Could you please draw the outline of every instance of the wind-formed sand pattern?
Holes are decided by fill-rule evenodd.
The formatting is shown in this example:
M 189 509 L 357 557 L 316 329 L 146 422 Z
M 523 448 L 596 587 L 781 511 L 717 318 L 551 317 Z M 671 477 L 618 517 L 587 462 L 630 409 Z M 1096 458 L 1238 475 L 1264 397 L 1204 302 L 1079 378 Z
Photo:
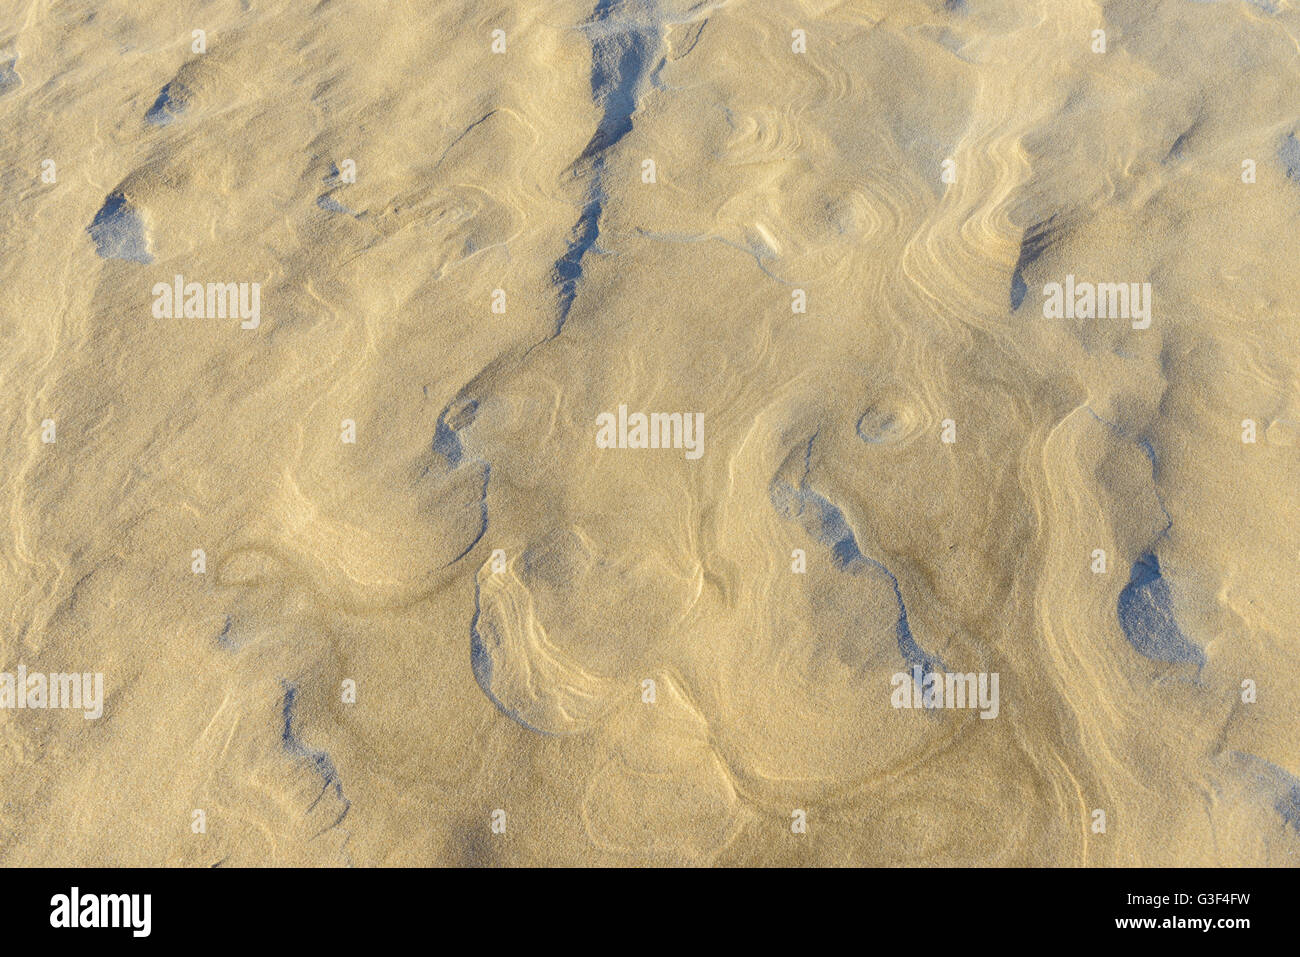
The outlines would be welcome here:
M 1300 232 L 1300 10 L 1290 1 L 603 0 L 169 4 L 144 3 L 52 4 L 0 25 L 0 378 L 6 385 L 1 669 L 104 674 L 103 716 L 0 705 L 0 863 L 114 865 L 670 864 L 767 865 L 1293 865 L 1300 862 Z M 996 708 L 948 707 L 923 699 L 927 675 L 998 676 Z M 261 291 L 257 322 L 239 311 L 252 283 Z

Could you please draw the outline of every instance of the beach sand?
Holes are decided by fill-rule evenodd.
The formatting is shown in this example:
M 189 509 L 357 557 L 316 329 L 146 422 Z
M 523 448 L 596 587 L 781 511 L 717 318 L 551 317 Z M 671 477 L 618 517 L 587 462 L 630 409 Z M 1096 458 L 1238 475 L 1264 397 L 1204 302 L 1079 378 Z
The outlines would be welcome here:
M 1300 863 L 1300 230 L 1300 10 L 1291 2 L 737 0 L 8 2 L 0 21 L 0 392 L 3 408 L 0 670 L 103 674 L 102 710 L 0 707 L 0 864 L 19 865 L 1292 865 Z M 897 707 L 929 673 L 999 677 L 997 708 Z M 1108 314 L 1050 314 L 1052 287 L 1111 286 Z M 636 416 L 656 414 L 656 446 L 637 448 Z

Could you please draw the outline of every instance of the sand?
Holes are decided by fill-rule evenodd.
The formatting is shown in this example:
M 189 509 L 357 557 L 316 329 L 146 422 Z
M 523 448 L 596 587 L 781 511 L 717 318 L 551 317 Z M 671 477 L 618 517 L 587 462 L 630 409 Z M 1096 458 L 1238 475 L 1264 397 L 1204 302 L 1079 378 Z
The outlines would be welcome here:
M 18 865 L 1294 865 L 1300 861 L 1300 336 L 1300 58 L 1300 9 L 1290 3 L 751 0 L 7 2 L 0 18 L 0 372 L 4 430 L 0 670 L 103 675 L 103 709 L 0 706 L 0 864 Z M 933 675 L 997 676 L 997 708 L 923 706 Z M 1097 295 L 1046 311 L 1052 284 Z

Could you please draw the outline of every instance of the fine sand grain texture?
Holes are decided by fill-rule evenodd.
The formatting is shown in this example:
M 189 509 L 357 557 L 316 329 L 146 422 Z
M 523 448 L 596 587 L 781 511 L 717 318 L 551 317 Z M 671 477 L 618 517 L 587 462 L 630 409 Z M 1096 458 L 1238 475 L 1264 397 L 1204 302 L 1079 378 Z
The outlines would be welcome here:
M 1293 0 L 366 0 L 0 0 L 0 399 L 3 403 L 0 677 L 0 865 L 1292 865 L 1300 859 L 1300 8 Z

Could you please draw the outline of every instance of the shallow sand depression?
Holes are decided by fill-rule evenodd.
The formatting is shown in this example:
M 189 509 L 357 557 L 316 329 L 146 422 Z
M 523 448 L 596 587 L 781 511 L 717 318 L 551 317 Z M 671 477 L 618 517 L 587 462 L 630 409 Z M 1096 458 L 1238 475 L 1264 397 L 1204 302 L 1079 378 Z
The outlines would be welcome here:
M 735 1 L 20 3 L 0 31 L 0 312 L 4 499 L 0 680 L 0 863 L 8 865 L 1291 865 L 1300 861 L 1300 306 L 1300 11 L 1292 2 Z M 102 715 L 57 705 L 52 678 L 37 702 L 27 674 L 103 675 Z

